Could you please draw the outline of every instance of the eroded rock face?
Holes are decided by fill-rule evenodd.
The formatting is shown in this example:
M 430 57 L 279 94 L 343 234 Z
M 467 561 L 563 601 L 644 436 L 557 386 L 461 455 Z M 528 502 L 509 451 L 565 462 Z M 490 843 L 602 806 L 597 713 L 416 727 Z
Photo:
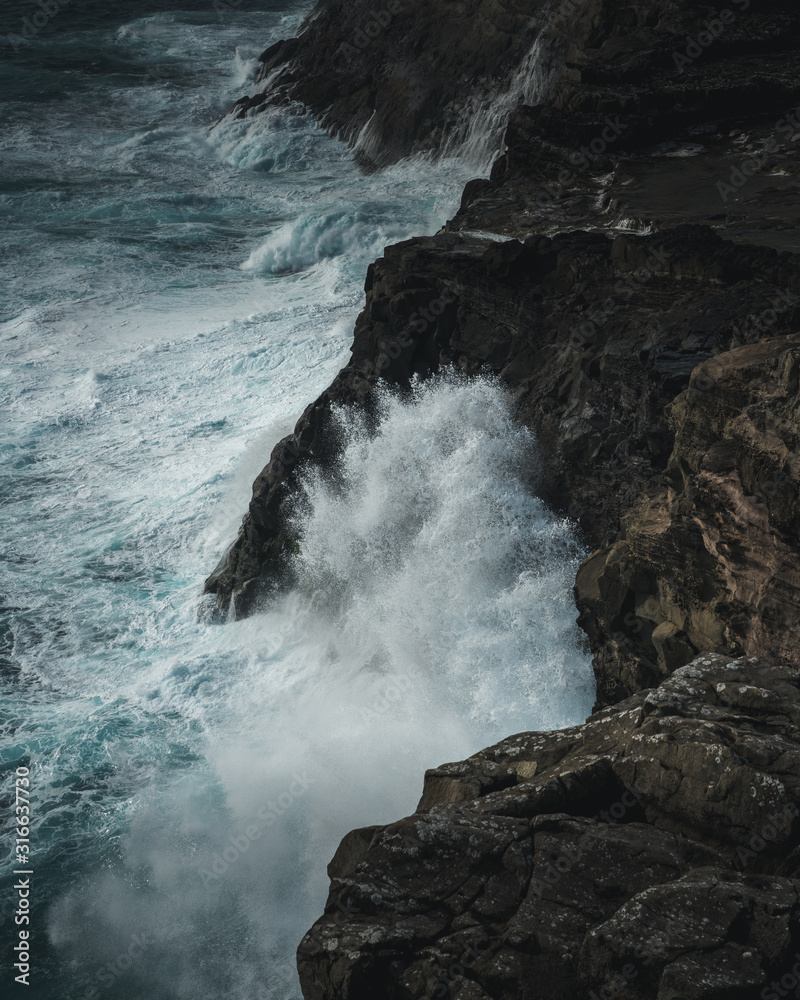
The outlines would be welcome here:
M 292 437 L 279 444 L 256 485 L 242 535 L 207 585 L 223 610 L 245 615 L 281 576 L 284 552 L 292 543 L 287 516 L 297 495 L 297 471 L 307 460 L 334 461 L 336 445 L 325 438 L 332 402 L 366 405 L 378 377 L 400 384 L 446 365 L 497 374 L 518 399 L 518 416 L 537 433 L 545 461 L 544 498 L 557 510 L 577 520 L 593 546 L 602 550 L 578 576 L 578 603 L 596 654 L 601 702 L 614 700 L 654 683 L 702 649 L 757 652 L 757 645 L 742 645 L 730 616 L 726 579 L 732 574 L 747 578 L 752 560 L 745 546 L 782 551 L 763 564 L 774 576 L 761 600 L 738 597 L 754 643 L 798 618 L 791 596 L 799 543 L 795 521 L 797 441 L 791 430 L 798 400 L 789 348 L 773 347 L 786 362 L 761 362 L 765 378 L 755 379 L 731 361 L 741 391 L 713 380 L 697 366 L 706 360 L 709 371 L 726 370 L 731 350 L 740 358 L 761 357 L 762 344 L 747 346 L 755 338 L 789 335 L 800 299 L 800 268 L 792 254 L 728 243 L 708 228 L 686 227 L 647 237 L 575 233 L 498 243 L 456 232 L 391 246 L 369 272 L 365 310 L 357 321 L 351 361 L 327 392 L 305 412 Z M 724 453 L 734 469 L 741 464 L 745 491 L 755 492 L 768 473 L 777 485 L 768 505 L 752 509 L 761 537 L 736 549 L 736 531 L 750 530 L 740 518 L 731 522 L 726 553 L 700 538 L 689 549 L 676 521 L 672 548 L 645 546 L 649 522 L 637 504 L 644 495 L 662 519 L 679 515 L 659 497 L 675 494 L 683 469 L 698 467 L 711 448 L 717 469 Z M 715 422 L 704 425 L 702 443 L 690 437 L 691 420 L 676 438 L 676 416 L 668 409 L 684 392 L 697 415 L 710 422 L 713 399 L 724 406 Z M 753 413 L 740 451 L 721 446 L 746 397 Z M 707 500 L 707 519 L 732 517 L 738 502 L 729 491 L 718 491 Z M 671 606 L 678 593 L 695 625 L 686 628 Z M 789 640 L 767 648 L 794 662 L 797 646 Z M 708 602 L 718 608 L 714 632 L 703 617 Z M 656 579 L 663 593 L 663 608 L 652 605 Z M 757 429 L 774 421 L 774 442 Z M 769 600 L 777 600 L 784 610 L 774 615 Z M 772 615 L 772 624 L 758 624 L 762 615 Z M 753 318 L 770 317 L 763 329 Z M 691 513 L 680 524 L 695 525 Z
M 506 152 L 495 162 L 490 179 L 471 182 L 451 228 L 487 230 L 520 238 L 557 228 L 672 227 L 689 221 L 724 228 L 725 237 L 798 251 L 798 178 L 797 137 L 800 133 L 800 21 L 796 8 L 782 0 L 755 5 L 743 0 L 716 9 L 670 0 L 660 3 L 580 5 L 575 27 L 570 2 L 560 4 L 550 31 L 564 37 L 564 59 L 546 100 L 514 110 L 506 135 Z
M 460 211 L 442 234 L 393 247 L 372 267 L 364 311 L 357 322 L 351 363 L 277 447 L 255 487 L 240 537 L 206 583 L 221 616 L 248 614 L 274 585 L 286 580 L 285 553 L 294 546 L 286 515 L 301 489 L 297 474 L 307 461 L 327 463 L 336 459 L 327 430 L 331 403 L 368 405 L 378 377 L 399 384 L 446 364 L 497 373 L 519 398 L 519 417 L 537 433 L 548 463 L 544 499 L 576 520 L 598 552 L 580 575 L 575 596 L 595 655 L 599 703 L 607 704 L 657 682 L 700 650 L 761 653 L 797 663 L 797 531 L 790 527 L 798 444 L 791 430 L 794 375 L 745 378 L 748 388 L 695 391 L 713 368 L 740 371 L 724 354 L 796 334 L 800 298 L 797 136 L 800 136 L 800 15 L 788 1 L 772 0 L 756 9 L 741 0 L 719 21 L 693 3 L 634 3 L 622 7 L 591 0 L 542 5 L 447 4 L 443 8 L 409 2 L 393 14 L 358 55 L 342 61 L 340 47 L 372 17 L 375 5 L 321 2 L 299 38 L 275 47 L 263 57 L 270 87 L 238 112 L 255 113 L 266 101 L 297 99 L 352 141 L 372 115 L 376 124 L 375 163 L 430 147 L 462 110 L 469 96 L 490 85 L 500 92 L 538 38 L 551 87 L 546 104 L 517 108 L 507 130 L 507 149 L 489 178 L 468 184 Z M 733 408 L 721 410 L 713 425 L 705 419 L 730 392 L 754 415 L 749 432 L 737 424 Z M 460 112 L 447 95 L 457 85 L 463 99 Z M 653 231 L 643 237 L 619 231 L 625 227 Z
M 514 103 L 542 105 L 516 116 L 506 155 L 496 165 L 491 184 L 481 183 L 469 190 L 462 222 L 495 220 L 497 232 L 542 223 L 534 199 L 566 169 L 573 187 L 587 197 L 582 209 L 594 214 L 589 192 L 623 154 L 667 142 L 689 143 L 702 153 L 693 177 L 704 185 L 680 183 L 688 164 L 631 160 L 632 174 L 609 200 L 625 198 L 640 215 L 685 221 L 688 214 L 700 221 L 726 210 L 721 201 L 711 213 L 701 188 L 729 179 L 730 170 L 755 155 L 750 196 L 775 184 L 768 178 L 775 151 L 762 148 L 767 135 L 790 144 L 794 127 L 778 128 L 800 103 L 800 36 L 794 0 L 732 0 L 727 7 L 699 6 L 689 0 L 640 0 L 622 5 L 596 0 L 501 0 L 432 4 L 417 0 L 320 0 L 296 38 L 280 42 L 263 53 L 256 92 L 240 100 L 234 112 L 244 118 L 277 103 L 300 102 L 329 130 L 357 148 L 363 164 L 375 168 L 419 151 L 452 151 L 474 122 L 490 123 L 492 108 L 511 113 Z M 593 141 L 603 146 L 584 156 L 575 154 Z M 527 134 L 533 139 L 520 154 L 519 140 Z M 750 146 L 739 137 L 753 129 Z M 609 133 L 608 121 L 623 126 Z
M 511 108 L 505 150 L 488 177 L 467 184 L 459 211 L 440 234 L 391 247 L 370 269 L 350 363 L 278 447 L 258 481 L 241 535 L 207 585 L 222 612 L 248 613 L 283 574 L 292 539 L 287 520 L 307 462 L 335 462 L 329 408 L 340 401 L 368 408 L 378 378 L 400 385 L 447 365 L 493 373 L 507 384 L 543 448 L 545 500 L 578 522 L 596 551 L 577 575 L 576 601 L 595 656 L 599 710 L 586 725 L 558 733 L 517 735 L 469 760 L 429 771 L 418 812 L 398 823 L 349 833 L 332 862 L 329 906 L 299 948 L 299 967 L 306 1000 L 520 1000 L 624 997 L 633 1000 L 751 1000 L 800 995 L 800 746 L 800 643 L 800 312 L 800 17 L 795 0 L 735 1 L 714 8 L 680 0 L 423 3 L 412 0 L 376 21 L 379 4 L 322 1 L 300 36 L 263 54 L 262 92 L 239 102 L 237 114 L 252 115 L 273 102 L 301 101 L 371 169 L 418 150 L 442 150 L 493 95 L 534 94 L 538 105 Z M 514 89 L 513 80 L 537 45 L 539 78 Z M 340 58 L 369 20 L 382 28 L 348 60 Z
M 519 734 L 460 763 L 429 771 L 417 813 L 399 822 L 349 834 L 330 866 L 331 891 L 325 913 L 304 938 L 297 955 L 306 1000 L 446 997 L 456 1000 L 556 1000 L 619 995 L 634 1000 L 755 998 L 792 969 L 800 946 L 800 674 L 795 668 L 709 655 L 679 669 L 659 687 L 596 714 L 585 725 L 560 732 Z
M 665 474 L 623 518 L 619 541 L 599 551 L 580 568 L 576 588 L 582 623 L 598 650 L 596 666 L 600 701 L 616 700 L 661 679 L 700 649 L 723 649 L 797 664 L 800 645 L 800 391 L 800 335 L 794 335 L 726 351 L 701 365 L 693 373 L 689 389 L 680 394 L 669 411 L 676 442 Z
M 276 103 L 298 102 L 311 110 L 324 127 L 356 148 L 362 165 L 373 170 L 416 152 L 442 149 L 464 136 L 470 117 L 489 108 L 512 84 L 548 18 L 548 0 L 491 0 L 438 4 L 409 0 L 323 0 L 305 23 L 298 38 L 276 44 L 262 54 L 256 94 L 241 99 L 234 110 L 240 118 Z

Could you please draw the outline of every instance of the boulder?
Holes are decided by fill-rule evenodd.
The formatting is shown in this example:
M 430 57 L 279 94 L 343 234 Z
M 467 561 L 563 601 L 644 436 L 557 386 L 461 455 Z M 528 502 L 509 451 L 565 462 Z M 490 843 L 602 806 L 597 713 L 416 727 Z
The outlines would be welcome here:
M 677 670 L 656 689 L 641 692 L 592 716 L 585 725 L 558 732 L 518 734 L 466 760 L 428 772 L 417 813 L 401 821 L 349 835 L 331 868 L 331 889 L 325 913 L 303 939 L 297 955 L 305 1000 L 371 1000 L 375 997 L 510 1000 L 557 1000 L 620 996 L 634 1000 L 753 1000 L 791 977 L 800 957 L 800 672 L 794 667 L 769 665 L 756 659 L 706 655 Z M 795 985 L 781 995 L 800 996 Z

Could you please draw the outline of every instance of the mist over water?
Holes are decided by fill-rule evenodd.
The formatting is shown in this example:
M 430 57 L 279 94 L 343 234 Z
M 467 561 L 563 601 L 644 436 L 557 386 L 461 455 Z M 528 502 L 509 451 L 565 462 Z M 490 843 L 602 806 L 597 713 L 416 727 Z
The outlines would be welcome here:
M 570 591 L 580 550 L 569 524 L 556 520 L 535 497 L 536 442 L 516 425 L 502 388 L 490 381 L 443 376 L 403 397 L 386 393 L 376 427 L 341 412 L 344 449 L 337 481 L 308 479 L 296 587 L 249 620 L 218 628 L 197 620 L 201 582 L 235 534 L 254 479 L 273 445 L 346 360 L 367 266 L 390 242 L 438 228 L 454 210 L 472 168 L 456 160 L 434 166 L 417 160 L 365 179 L 347 150 L 290 108 L 208 129 L 246 89 L 260 50 L 294 31 L 310 5 L 276 1 L 219 12 L 213 5 L 74 2 L 25 47 L 0 49 L 2 251 L 6 262 L 0 307 L 0 490 L 4 523 L 0 543 L 0 703 L 5 796 L 20 761 L 32 767 L 33 977 L 29 998 L 297 1000 L 294 948 L 326 898 L 325 866 L 342 835 L 353 827 L 393 820 L 415 808 L 425 768 L 469 754 L 514 731 L 581 721 L 592 705 L 591 671 L 579 643 Z M 15 935 L 11 905 L 12 837 L 7 827 L 1 843 L 0 932 L 5 956 Z M 2 30 L 13 31 L 28 5 L 8 4 Z
M 420 734 L 451 718 L 467 753 L 477 731 L 483 741 L 501 738 L 506 727 L 559 728 L 573 719 L 577 699 L 583 710 L 592 693 L 580 647 L 570 587 L 583 554 L 569 522 L 556 519 L 536 495 L 537 448 L 529 432 L 514 423 L 504 389 L 490 378 L 472 379 L 446 373 L 414 386 L 410 398 L 385 390 L 381 399 L 379 427 L 371 432 L 364 418 L 345 411 L 338 414 L 344 444 L 334 483 L 319 474 L 307 476 L 308 503 L 298 516 L 301 544 L 296 561 L 303 590 L 313 595 L 311 606 L 333 624 L 334 635 L 327 641 L 338 685 L 347 670 L 368 686 L 385 675 L 402 678 L 425 696 L 411 716 L 423 722 Z
M 371 432 L 353 416 L 339 415 L 346 442 L 337 483 L 309 479 L 307 508 L 298 514 L 303 539 L 296 559 L 300 585 L 254 618 L 209 631 L 181 648 L 138 695 L 150 704 L 149 723 L 137 732 L 161 759 L 137 793 L 111 870 L 91 873 L 85 886 L 59 896 L 48 926 L 59 951 L 100 969 L 154 925 L 165 938 L 151 943 L 140 989 L 154 976 L 172 983 L 163 996 L 292 997 L 291 952 L 319 910 L 326 891 L 325 864 L 348 828 L 394 819 L 414 809 L 425 767 L 469 754 L 515 730 L 563 725 L 590 711 L 593 690 L 585 656 L 581 655 L 570 588 L 581 552 L 567 523 L 555 520 L 527 488 L 520 475 L 535 446 L 526 432 L 515 427 L 499 386 L 444 377 L 418 388 L 409 401 L 386 394 L 379 429 Z

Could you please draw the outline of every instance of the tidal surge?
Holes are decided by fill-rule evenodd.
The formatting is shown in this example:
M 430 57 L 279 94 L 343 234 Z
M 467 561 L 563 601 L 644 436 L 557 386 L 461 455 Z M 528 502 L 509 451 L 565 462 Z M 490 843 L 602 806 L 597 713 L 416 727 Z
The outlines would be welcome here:
M 335 475 L 309 474 L 295 520 L 301 541 L 293 560 L 297 585 L 250 619 L 207 631 L 205 654 L 177 668 L 157 696 L 162 713 L 183 729 L 191 718 L 200 729 L 180 767 L 166 755 L 164 781 L 142 789 L 115 864 L 88 877 L 88 884 L 59 898 L 49 928 L 59 951 L 104 982 L 114 969 L 131 996 L 155 980 L 171 984 L 156 996 L 173 997 L 297 998 L 292 951 L 325 896 L 325 866 L 343 833 L 354 826 L 380 823 L 413 809 L 425 767 L 469 754 L 513 731 L 554 728 L 582 720 L 590 711 L 594 691 L 588 657 L 582 649 L 569 587 L 583 553 L 571 523 L 555 517 L 535 495 L 536 442 L 515 422 L 503 388 L 491 379 L 442 375 L 401 394 L 383 391 L 376 420 L 343 410 L 335 414 L 342 448 Z M 129 950 L 147 946 L 147 961 L 123 970 Z
M 371 418 L 342 409 L 335 414 L 340 451 L 334 472 L 306 472 L 296 508 L 291 590 L 276 594 L 254 616 L 219 627 L 197 617 L 202 580 L 236 530 L 252 482 L 272 448 L 345 362 L 368 265 L 391 242 L 438 229 L 455 210 L 471 163 L 417 159 L 365 178 L 349 150 L 291 107 L 210 129 L 242 91 L 263 45 L 295 33 L 309 4 L 275 0 L 256 12 L 180 2 L 171 13 L 131 0 L 106 17 L 85 3 L 73 17 L 68 7 L 26 47 L 3 56 L 4 166 L 0 190 L 9 221 L 0 238 L 11 259 L 0 322 L 2 398 L 0 493 L 6 515 L 0 553 L 0 699 L 4 792 L 10 796 L 17 767 L 30 768 L 33 968 L 29 997 L 42 1000 L 299 1000 L 295 948 L 325 901 L 327 863 L 345 832 L 414 810 L 424 769 L 468 755 L 512 732 L 582 722 L 594 699 L 590 660 L 575 622 L 572 583 L 584 551 L 573 526 L 537 500 L 537 447 L 499 382 L 445 373 L 399 394 L 385 389 Z M 2 856 L 2 899 L 11 899 L 14 857 Z M 3 944 L 17 939 L 9 907 L 0 911 Z M 9 32 L 30 5 L 11 4 Z

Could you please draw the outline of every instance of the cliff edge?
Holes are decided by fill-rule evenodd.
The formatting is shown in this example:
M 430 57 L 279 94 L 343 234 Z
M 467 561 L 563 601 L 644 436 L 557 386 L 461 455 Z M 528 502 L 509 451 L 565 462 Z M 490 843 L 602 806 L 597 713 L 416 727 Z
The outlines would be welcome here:
M 329 909 L 299 950 L 301 979 L 308 1000 L 444 996 L 456 1000 L 529 1000 L 588 995 L 719 1000 L 764 996 L 773 977 L 790 976 L 798 938 L 796 786 L 800 776 L 792 735 L 800 662 L 800 198 L 800 12 L 789 2 L 736 0 L 720 9 L 684 2 L 448 3 L 435 8 L 408 0 L 401 5 L 320 3 L 297 38 L 276 45 L 262 56 L 261 91 L 239 102 L 234 113 L 253 116 L 272 102 L 299 101 L 354 147 L 369 170 L 421 149 L 435 155 L 476 140 L 475 121 L 491 127 L 507 111 L 504 147 L 488 178 L 469 183 L 457 214 L 439 234 L 392 246 L 370 269 L 349 363 L 275 451 L 259 478 L 239 537 L 206 584 L 222 616 L 247 614 L 288 573 L 285 554 L 293 545 L 289 516 L 305 464 L 336 461 L 328 416 L 335 402 L 367 407 L 378 379 L 401 384 L 447 365 L 498 374 L 517 399 L 518 415 L 537 435 L 545 463 L 546 502 L 577 521 L 594 552 L 577 573 L 575 603 L 594 655 L 599 710 L 585 726 L 559 734 L 530 734 L 430 774 L 417 816 L 394 826 L 350 834 L 333 861 Z M 543 872 L 563 856 L 568 867 L 549 884 Z

